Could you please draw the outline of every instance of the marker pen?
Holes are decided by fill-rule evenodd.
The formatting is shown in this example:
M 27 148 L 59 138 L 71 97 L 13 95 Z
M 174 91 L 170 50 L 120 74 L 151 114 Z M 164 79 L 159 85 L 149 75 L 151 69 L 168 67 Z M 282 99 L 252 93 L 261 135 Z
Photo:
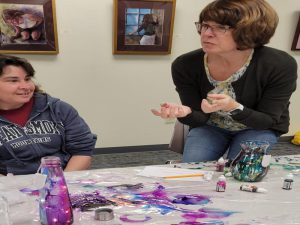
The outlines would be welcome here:
M 242 191 L 253 192 L 263 193 L 267 192 L 267 190 L 263 188 L 259 188 L 256 186 L 254 185 L 244 184 L 240 186 L 240 190 Z

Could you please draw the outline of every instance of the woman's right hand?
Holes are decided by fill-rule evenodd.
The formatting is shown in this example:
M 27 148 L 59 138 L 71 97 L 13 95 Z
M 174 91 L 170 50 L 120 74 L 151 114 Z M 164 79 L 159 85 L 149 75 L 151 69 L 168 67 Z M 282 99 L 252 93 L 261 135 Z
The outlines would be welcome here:
M 168 119 L 185 117 L 186 116 L 192 112 L 190 108 L 190 107 L 179 104 L 173 103 L 167 103 L 169 102 L 161 104 L 160 110 L 152 109 L 151 110 L 154 115 L 159 116 L 164 119 Z

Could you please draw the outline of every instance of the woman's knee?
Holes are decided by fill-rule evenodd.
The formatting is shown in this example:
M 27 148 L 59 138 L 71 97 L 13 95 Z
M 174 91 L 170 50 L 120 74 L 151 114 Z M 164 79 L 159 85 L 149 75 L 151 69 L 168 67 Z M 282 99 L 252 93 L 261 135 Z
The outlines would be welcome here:
M 243 142 L 250 141 L 266 143 L 268 144 L 266 151 L 269 152 L 276 143 L 277 143 L 278 139 L 277 133 L 271 130 L 256 130 L 252 129 L 250 130 L 242 131 L 237 134 L 233 139 L 230 145 L 229 151 L 228 154 L 228 158 L 232 159 L 236 157 L 237 155 L 241 150 L 241 145 Z
M 193 128 L 189 133 L 186 140 L 184 148 L 183 157 L 183 162 L 194 162 L 203 161 L 216 160 L 222 156 L 225 152 L 228 146 L 228 138 L 221 133 L 217 133 L 206 127 L 200 127 L 198 128 Z

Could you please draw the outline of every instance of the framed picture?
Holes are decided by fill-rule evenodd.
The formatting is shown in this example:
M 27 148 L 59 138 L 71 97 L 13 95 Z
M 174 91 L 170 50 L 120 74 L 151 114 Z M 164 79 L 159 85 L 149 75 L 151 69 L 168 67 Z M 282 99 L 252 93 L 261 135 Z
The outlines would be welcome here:
M 1 31 L 0 44 L 0 53 L 11 53 L 18 54 L 16 53 L 37 54 L 58 54 L 57 30 L 56 25 L 55 4 L 54 0 L 0 0 L 0 27 Z
M 299 17 L 295 33 L 294 38 L 292 43 L 292 47 L 291 50 L 300 50 L 300 15 Z
M 113 54 L 171 54 L 172 37 L 176 0 L 114 0 L 114 31 Z

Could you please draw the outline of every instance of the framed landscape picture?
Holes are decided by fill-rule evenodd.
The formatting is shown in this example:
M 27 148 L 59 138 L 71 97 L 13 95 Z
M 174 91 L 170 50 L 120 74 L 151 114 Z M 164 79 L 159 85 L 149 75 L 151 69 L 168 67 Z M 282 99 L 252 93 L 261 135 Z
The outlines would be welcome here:
M 54 0 L 0 0 L 0 27 L 1 31 L 0 44 L 0 53 L 11 53 L 18 54 L 16 53 L 37 54 L 58 54 L 57 30 L 56 25 L 55 4 Z
M 171 52 L 173 27 L 174 21 L 176 0 L 114 0 L 114 30 L 113 53 L 116 54 L 170 54 Z
M 291 50 L 300 50 L 300 15 L 299 17 L 295 33 L 292 44 L 292 46 Z

